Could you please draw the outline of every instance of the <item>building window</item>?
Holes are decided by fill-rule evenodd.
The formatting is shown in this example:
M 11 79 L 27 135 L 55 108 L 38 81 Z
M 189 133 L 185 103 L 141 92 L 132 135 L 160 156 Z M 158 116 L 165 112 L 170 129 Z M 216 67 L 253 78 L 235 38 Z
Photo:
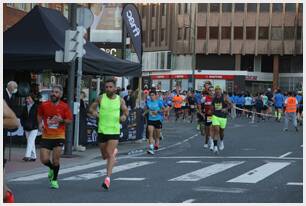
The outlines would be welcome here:
M 183 29 L 182 28 L 178 28 L 178 34 L 177 38 L 178 40 L 182 40 L 182 35 Z
M 207 12 L 207 3 L 199 3 L 198 6 L 198 12 Z
M 6 3 L 6 6 L 9 7 L 14 8 L 14 3 Z
M 184 40 L 187 40 L 187 35 L 189 31 L 190 28 L 186 27 L 184 29 Z
M 272 4 L 273 8 L 272 6 L 273 12 L 282 12 L 283 8 L 283 4 L 281 3 L 274 3 Z
M 188 4 L 186 2 L 184 5 L 184 13 L 187 14 L 188 12 Z
M 268 39 L 269 33 L 269 27 L 259 27 L 259 36 L 258 34 L 259 38 L 260 39 Z
M 250 40 L 254 40 L 256 37 L 256 27 L 246 27 L 246 39 Z
M 247 11 L 250 12 L 256 12 L 257 10 L 257 4 L 255 3 L 248 3 L 247 6 Z
M 144 18 L 146 13 L 146 5 L 142 5 L 141 14 L 142 14 L 142 18 Z
M 232 4 L 230 3 L 223 3 L 222 6 L 222 12 L 231 12 L 232 10 Z
M 212 39 L 218 39 L 219 29 L 218 27 L 210 27 L 209 31 L 210 29 L 209 34 L 210 32 L 209 38 Z
M 261 3 L 259 4 L 260 6 L 260 12 L 269 12 L 270 8 L 270 4 L 268 3 Z
M 242 39 L 243 39 L 243 27 L 234 27 L 234 38 L 235 40 Z
M 298 10 L 301 14 L 303 11 L 303 5 L 304 4 L 300 3 L 298 5 Z
M 288 12 L 295 12 L 295 11 L 296 7 L 295 9 L 296 4 L 294 3 L 286 3 L 285 6 L 285 11 Z
M 178 14 L 182 14 L 182 4 L 180 3 L 178 3 Z
M 156 15 L 155 11 L 156 13 L 155 4 L 152 4 L 151 7 L 151 16 L 154 17 L 155 17 L 155 13 Z
M 221 39 L 230 39 L 231 37 L 231 27 L 222 27 Z
M 220 4 L 216 3 L 212 3 L 211 5 L 210 3 L 210 12 L 219 12 L 220 10 Z
M 287 40 L 293 40 L 294 39 L 294 35 L 295 29 L 294 27 L 284 27 L 284 39 Z
M 151 33 L 151 42 L 154 42 L 155 40 L 155 30 L 152 30 Z
M 242 3 L 236 3 L 235 6 L 235 12 L 244 12 L 244 4 Z
M 161 10 L 162 16 L 166 16 L 166 5 L 167 4 L 163 3 L 161 5 Z
M 68 14 L 69 10 L 68 9 L 68 5 L 66 4 L 62 5 L 64 6 L 63 9 L 63 14 L 68 20 Z
M 271 30 L 271 39 L 274 40 L 282 40 L 282 28 L 280 27 L 272 27 Z
M 302 32 L 302 27 L 298 26 L 297 29 L 297 40 L 301 40 Z
M 161 36 L 161 41 L 164 41 L 165 39 L 165 29 L 162 28 L 161 31 L 161 35 L 160 38 Z
M 206 39 L 206 27 L 198 27 L 197 30 L 197 39 Z

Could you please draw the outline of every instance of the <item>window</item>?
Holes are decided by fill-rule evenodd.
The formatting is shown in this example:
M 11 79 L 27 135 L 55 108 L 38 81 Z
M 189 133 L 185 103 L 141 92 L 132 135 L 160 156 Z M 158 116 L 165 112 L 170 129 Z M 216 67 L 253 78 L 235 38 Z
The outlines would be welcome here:
M 304 4 L 300 3 L 298 5 L 298 10 L 301 14 L 303 11 L 303 5 Z
M 198 12 L 207 12 L 207 4 L 205 3 L 199 3 L 198 6 Z
M 210 12 L 219 12 L 220 10 L 220 5 L 217 3 L 213 3 L 211 4 L 210 5 Z
M 151 33 L 151 42 L 154 42 L 155 40 L 155 30 L 152 30 Z
M 10 7 L 14 8 L 14 3 L 6 3 L 7 8 L 8 7 Z
M 42 3 L 41 6 L 44 7 L 48 8 L 48 3 Z
M 178 14 L 182 14 L 182 6 L 180 2 L 178 5 Z
M 257 10 L 257 4 L 255 3 L 248 3 L 247 6 L 247 11 L 250 12 L 256 12 Z
M 146 10 L 146 5 L 142 5 L 142 11 L 141 9 L 142 18 L 146 17 L 145 16 Z
M 294 35 L 295 29 L 294 27 L 284 27 L 284 39 L 287 40 L 293 40 L 294 39 Z
M 259 4 L 260 6 L 260 12 L 269 12 L 270 8 L 270 4 L 268 3 L 263 3 Z
M 153 3 L 151 6 L 151 16 L 154 17 L 155 17 L 155 11 L 156 13 L 155 5 Z
M 269 27 L 259 27 L 259 39 L 268 39 L 269 35 Z
M 161 31 L 161 41 L 164 41 L 165 39 L 165 29 L 162 28 Z
M 223 3 L 222 6 L 222 12 L 231 12 L 232 10 L 232 4 L 230 3 Z
M 221 38 L 222 39 L 230 39 L 231 37 L 231 27 L 222 27 Z
M 206 39 L 206 27 L 198 27 L 197 30 L 197 39 Z
M 282 12 L 283 8 L 283 4 L 281 3 L 274 3 L 272 4 L 273 8 L 272 6 L 273 12 Z
M 187 33 L 188 33 L 190 28 L 186 27 L 184 29 L 184 40 L 187 40 Z
M 294 3 L 286 3 L 285 6 L 285 11 L 288 12 L 295 12 L 295 8 L 296 4 Z
M 210 27 L 210 29 L 209 34 L 210 32 L 209 38 L 212 39 L 218 39 L 219 29 L 218 27 Z
M 234 27 L 234 37 L 235 41 L 237 39 L 243 39 L 243 27 Z
M 180 40 L 182 39 L 182 35 L 183 29 L 181 28 L 178 29 L 178 34 L 177 39 Z
M 166 16 L 166 5 L 167 4 L 163 3 L 161 5 L 161 10 L 162 16 Z
M 256 27 L 246 27 L 246 39 L 250 40 L 254 40 L 256 37 Z
M 235 12 L 244 12 L 244 4 L 242 3 L 236 3 L 235 6 Z
M 274 40 L 282 40 L 282 28 L 280 27 L 272 27 L 271 30 L 271 39 Z
M 301 40 L 302 33 L 302 29 L 299 25 L 297 28 L 297 40 Z
M 68 20 L 68 13 L 69 9 L 68 11 L 68 6 L 69 5 L 65 4 L 64 3 L 63 14 Z
M 184 13 L 187 14 L 188 12 L 188 4 L 185 3 L 184 6 Z

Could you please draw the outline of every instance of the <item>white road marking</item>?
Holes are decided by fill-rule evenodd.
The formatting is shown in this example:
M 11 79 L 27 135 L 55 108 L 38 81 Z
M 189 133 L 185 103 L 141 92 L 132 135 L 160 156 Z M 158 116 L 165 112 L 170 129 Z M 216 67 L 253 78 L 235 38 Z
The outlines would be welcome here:
M 176 163 L 200 163 L 202 161 L 179 161 Z
M 117 178 L 113 180 L 117 180 L 130 181 L 142 181 L 146 179 L 144 178 Z
M 106 175 L 107 172 L 106 169 L 102 169 L 104 170 L 99 170 L 88 173 L 77 175 L 62 179 L 63 180 L 87 180 L 101 177 L 105 175 Z M 113 167 L 113 174 L 119 172 L 136 168 L 142 166 L 143 166 L 155 163 L 153 162 L 142 161 L 138 162 L 135 162 L 121 165 Z
M 256 183 L 262 180 L 276 172 L 280 170 L 289 165 L 290 165 L 290 162 L 270 162 L 261 166 L 241 175 L 237 177 L 227 181 L 227 182 L 238 183 Z
M 300 146 L 303 147 L 303 145 Z
M 183 203 L 191 203 L 195 201 L 195 199 L 189 199 L 182 202 Z
M 157 156 L 153 157 L 148 157 L 150 156 L 144 157 L 145 156 L 141 157 L 130 156 L 125 158 L 125 159 L 129 158 L 134 159 L 274 159 L 281 160 L 279 159 L 286 160 L 303 160 L 303 157 L 287 157 L 281 158 L 274 156 L 180 156 L 160 157 Z
M 99 162 L 94 162 L 89 164 L 77 166 L 71 167 L 72 168 L 61 169 L 59 172 L 60 175 L 78 171 L 95 167 L 98 167 L 106 164 L 106 162 L 98 161 Z M 47 172 L 46 172 L 38 174 L 32 175 L 31 175 L 23 177 L 15 178 L 8 181 L 31 181 L 40 179 L 45 178 L 47 178 Z
M 281 158 L 282 158 L 287 156 L 291 154 L 293 152 L 288 152 L 280 156 L 278 157 Z
M 202 192 L 202 191 L 207 192 L 212 192 L 229 193 L 243 193 L 247 191 L 248 191 L 248 189 L 240 188 L 231 188 L 215 187 L 211 187 L 207 186 L 209 187 L 200 187 L 192 189 L 195 191 Z
M 288 182 L 287 185 L 301 186 L 303 186 L 303 182 Z
M 160 148 L 159 151 L 160 151 L 174 147 L 182 144 L 183 143 L 188 141 L 198 136 L 200 134 L 196 134 L 182 141 L 176 143 L 172 145 Z
M 237 165 L 244 163 L 244 161 L 229 161 L 227 162 L 219 163 L 212 165 L 209 166 L 183 175 L 169 180 L 167 181 L 197 181 L 226 170 Z

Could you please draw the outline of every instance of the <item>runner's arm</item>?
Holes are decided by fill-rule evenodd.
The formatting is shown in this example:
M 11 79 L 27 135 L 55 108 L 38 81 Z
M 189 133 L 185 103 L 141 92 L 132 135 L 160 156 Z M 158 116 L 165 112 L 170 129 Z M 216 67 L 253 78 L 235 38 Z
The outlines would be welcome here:
M 102 100 L 102 96 L 100 96 L 90 105 L 89 112 L 89 113 L 96 117 L 98 117 L 98 115 L 97 108 L 100 103 Z
M 122 116 L 121 114 L 122 120 L 123 121 L 125 121 L 123 116 L 125 116 L 125 120 L 128 116 L 129 114 L 129 112 L 124 100 L 121 98 L 120 99 L 121 103 L 120 107 L 122 111 Z
M 9 129 L 13 129 L 18 128 L 19 124 L 17 118 L 15 114 L 7 104 L 6 101 L 3 101 L 3 128 Z

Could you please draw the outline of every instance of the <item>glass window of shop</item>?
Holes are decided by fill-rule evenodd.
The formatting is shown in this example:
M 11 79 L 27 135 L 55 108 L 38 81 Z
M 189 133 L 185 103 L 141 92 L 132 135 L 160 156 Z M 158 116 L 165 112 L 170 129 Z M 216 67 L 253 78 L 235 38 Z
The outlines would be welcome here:
M 234 27 L 234 40 L 239 40 L 243 39 L 243 27 Z
M 294 39 L 294 35 L 295 29 L 294 27 L 284 27 L 284 40 L 293 40 Z
M 231 12 L 232 10 L 232 4 L 230 3 L 223 3 L 222 6 L 222 12 Z
M 272 27 L 271 30 L 271 39 L 274 40 L 282 40 L 282 28 L 280 27 Z
M 206 39 L 206 27 L 198 27 L 197 30 L 197 39 Z
M 244 4 L 242 3 L 236 3 L 235 6 L 235 12 L 244 12 Z
M 280 77 L 279 82 L 280 88 L 281 86 L 282 91 L 301 91 L 303 87 L 303 77 Z
M 218 39 L 219 32 L 219 28 L 217 27 L 210 27 L 209 30 L 210 35 L 209 36 L 210 39 Z
M 246 27 L 246 39 L 249 40 L 255 40 L 256 36 L 256 27 Z
M 250 12 L 257 12 L 257 4 L 255 3 L 247 3 L 247 11 Z
M 285 6 L 285 11 L 288 12 L 295 12 L 296 6 L 296 4 L 294 3 L 286 3 Z
M 188 79 L 173 79 L 172 82 L 172 89 L 176 89 L 177 85 L 181 90 L 181 91 L 185 91 L 183 90 L 187 91 L 188 89 Z
M 270 4 L 268 3 L 261 3 L 259 4 L 260 6 L 260 12 L 269 12 L 270 8 Z
M 122 4 L 118 3 L 104 3 L 100 4 L 90 4 L 90 8 L 94 16 L 94 20 L 93 23 L 90 28 L 90 41 L 93 42 L 121 42 L 122 36 L 122 19 L 121 15 L 122 9 Z
M 272 6 L 272 11 L 275 12 L 282 12 L 283 8 L 283 4 L 281 3 L 273 3 Z
M 219 12 L 220 10 L 220 4 L 216 3 L 212 3 L 211 5 L 210 3 L 210 12 Z
M 258 38 L 261 40 L 267 40 L 269 35 L 269 27 L 259 27 L 259 31 Z
M 254 71 L 254 55 L 242 55 L 241 58 L 241 70 L 244 71 Z
M 198 12 L 201 13 L 202 12 L 203 13 L 207 12 L 207 3 L 199 3 L 198 6 Z
M 231 37 L 231 27 L 222 27 L 222 32 L 221 39 L 230 39 Z
M 157 90 L 162 90 L 169 91 L 170 89 L 170 79 L 161 79 L 159 80 L 152 80 L 152 83 L 156 85 Z

